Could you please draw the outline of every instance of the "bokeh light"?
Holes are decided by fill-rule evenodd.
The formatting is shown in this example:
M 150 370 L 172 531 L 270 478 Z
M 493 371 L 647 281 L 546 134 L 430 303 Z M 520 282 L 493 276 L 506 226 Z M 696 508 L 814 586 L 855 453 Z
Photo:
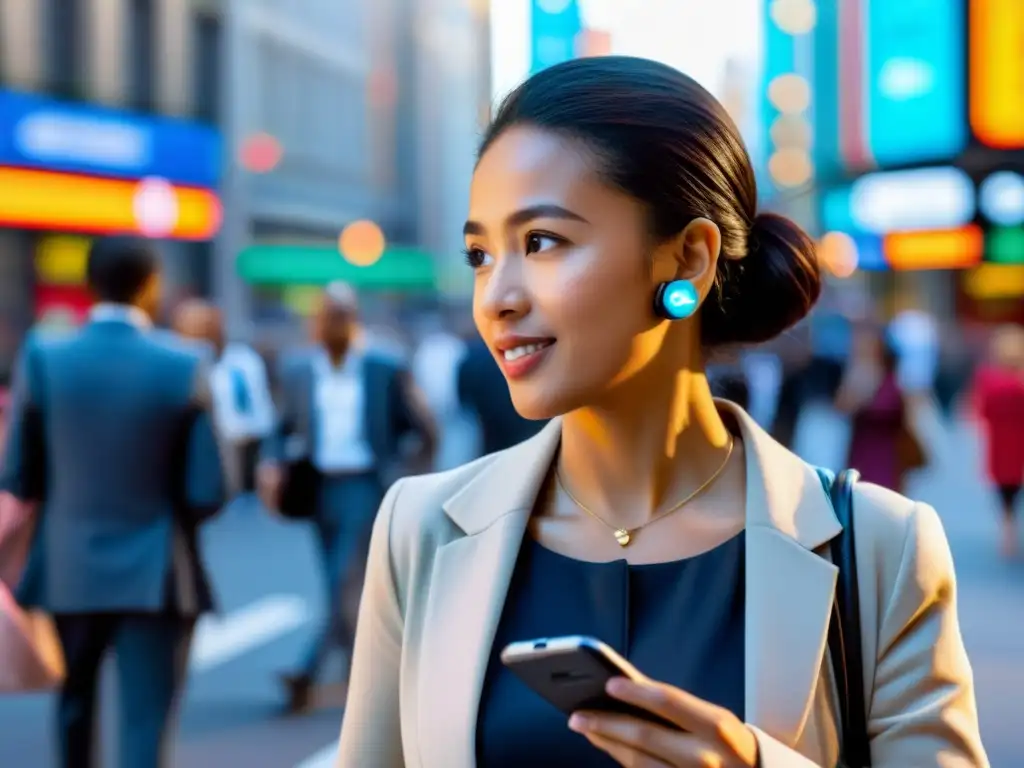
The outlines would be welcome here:
M 802 35 L 811 32 L 815 27 L 817 20 L 817 8 L 813 0 L 774 0 L 770 7 L 770 16 L 773 22 L 783 31 L 791 35 Z
M 154 238 L 164 238 L 171 234 L 178 222 L 179 210 L 177 195 L 172 185 L 164 179 L 154 177 L 143 179 L 138 183 L 133 201 L 133 211 L 138 229 L 144 236 Z
M 268 133 L 257 133 L 243 141 L 239 151 L 239 162 L 244 169 L 253 173 L 267 173 L 273 170 L 280 162 L 283 156 L 283 150 L 279 141 Z
M 777 76 L 769 83 L 767 92 L 770 103 L 783 114 L 798 114 L 803 112 L 809 107 L 811 98 L 811 88 L 809 83 L 805 78 L 792 73 Z
M 802 186 L 810 180 L 813 174 L 813 165 L 809 155 L 805 150 L 793 148 L 783 148 L 778 150 L 770 157 L 768 165 L 770 175 L 775 183 L 781 187 L 790 188 Z
M 377 262 L 383 255 L 386 243 L 384 234 L 377 224 L 368 220 L 360 220 L 351 223 L 345 227 L 339 238 L 339 250 L 341 254 L 347 261 L 358 266 L 369 266 Z
M 780 115 L 773 123 L 770 128 L 770 136 L 775 146 L 779 148 L 795 148 L 804 149 L 810 146 L 812 132 L 809 124 L 805 118 L 799 115 Z
M 858 251 L 856 243 L 850 235 L 842 232 L 829 232 L 822 237 L 818 244 L 818 257 L 821 264 L 833 275 L 839 278 L 847 278 L 853 275 L 858 266 Z

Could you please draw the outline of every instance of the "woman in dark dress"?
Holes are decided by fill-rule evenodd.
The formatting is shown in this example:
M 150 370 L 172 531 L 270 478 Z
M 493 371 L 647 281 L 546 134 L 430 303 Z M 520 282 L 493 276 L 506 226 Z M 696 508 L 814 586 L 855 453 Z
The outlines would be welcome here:
M 340 768 L 583 768 L 612 766 L 809 768 L 837 764 L 840 750 L 835 688 L 825 651 L 838 574 L 825 553 L 841 530 L 817 472 L 773 439 L 736 404 L 713 398 L 704 366 L 709 348 L 767 341 L 803 318 L 819 294 L 820 276 L 812 242 L 792 221 L 759 211 L 752 164 L 725 109 L 693 80 L 663 64 L 627 57 L 595 57 L 555 66 L 534 76 L 506 100 L 487 133 L 473 177 L 465 236 L 467 262 L 474 272 L 474 318 L 522 417 L 551 420 L 535 437 L 449 472 L 400 480 L 389 492 L 375 521 L 337 764 Z M 869 744 L 876 768 L 936 765 L 984 766 L 970 673 L 958 630 L 949 550 L 934 509 L 864 483 L 855 496 L 864 668 L 862 682 L 870 710 L 865 733 L 842 735 Z M 611 680 L 607 693 L 672 723 L 672 728 L 628 715 L 579 711 L 565 714 L 517 678 L 499 659 L 505 643 L 566 634 L 592 634 L 637 666 L 644 678 Z
M 897 374 L 898 357 L 882 330 L 866 324 L 856 332 L 849 362 L 836 398 L 837 408 L 851 417 L 851 430 L 846 466 L 858 469 L 863 480 L 897 491 L 903 491 L 908 472 L 921 467 L 925 461 L 924 451 L 909 422 L 908 403 L 899 385 Z

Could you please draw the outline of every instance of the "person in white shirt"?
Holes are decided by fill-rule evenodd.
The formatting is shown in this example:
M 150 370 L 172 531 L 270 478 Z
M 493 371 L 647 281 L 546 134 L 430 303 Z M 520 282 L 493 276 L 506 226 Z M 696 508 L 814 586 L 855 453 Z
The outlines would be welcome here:
M 280 509 L 288 478 L 300 462 L 316 474 L 316 499 L 308 513 L 315 529 L 324 564 L 329 618 L 323 633 L 315 639 L 298 674 L 285 676 L 290 712 L 305 710 L 310 702 L 312 688 L 329 653 L 337 647 L 348 653 L 354 637 L 354 617 L 344 608 L 358 592 L 371 528 L 386 484 L 395 478 L 395 466 L 407 458 L 404 466 L 426 472 L 431 466 L 436 440 L 433 420 L 404 365 L 392 355 L 359 341 L 357 295 L 346 283 L 328 285 L 318 320 L 317 345 L 304 355 L 290 357 L 279 377 L 279 419 L 270 437 L 265 441 L 257 481 L 264 504 L 271 510 Z M 402 449 L 409 437 L 415 438 L 417 449 L 413 457 L 403 456 Z
M 203 300 L 190 299 L 177 307 L 174 325 L 176 331 L 182 336 L 209 344 L 214 358 L 211 368 L 210 387 L 213 400 L 215 427 L 226 454 L 225 458 L 233 495 L 255 491 L 255 471 L 261 443 L 273 430 L 275 415 L 265 362 L 257 352 L 243 342 L 227 342 L 221 311 Z
M 448 328 L 440 316 L 429 318 L 426 330 L 412 356 L 411 369 L 416 384 L 424 394 L 437 423 L 439 432 L 439 444 L 434 471 L 441 471 L 461 465 L 476 458 L 472 420 L 468 419 L 460 403 L 457 382 L 458 369 L 467 352 L 467 344 Z
M 938 371 L 939 355 L 939 330 L 935 318 L 927 312 L 916 309 L 905 309 L 897 314 L 890 323 L 889 335 L 899 356 L 897 372 L 898 381 L 902 390 L 909 395 L 923 396 L 932 392 Z

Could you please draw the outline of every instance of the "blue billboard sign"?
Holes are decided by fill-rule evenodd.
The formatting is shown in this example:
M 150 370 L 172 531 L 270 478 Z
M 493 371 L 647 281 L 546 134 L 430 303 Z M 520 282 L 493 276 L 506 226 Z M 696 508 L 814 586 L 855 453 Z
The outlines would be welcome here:
M 576 57 L 577 38 L 583 30 L 580 8 L 577 0 L 531 0 L 531 74 L 572 59 Z
M 966 75 L 965 52 L 965 0 L 892 0 L 868 3 L 865 48 L 868 100 L 867 123 L 869 148 L 879 166 L 951 159 L 964 148 L 968 140 L 965 88 Z
M 222 141 L 219 133 L 211 127 L 186 121 L 154 116 L 145 116 L 97 106 L 62 103 L 36 95 L 0 89 L 0 165 L 33 168 L 62 172 L 132 179 L 160 177 L 177 184 L 209 188 L 216 187 L 221 175 Z

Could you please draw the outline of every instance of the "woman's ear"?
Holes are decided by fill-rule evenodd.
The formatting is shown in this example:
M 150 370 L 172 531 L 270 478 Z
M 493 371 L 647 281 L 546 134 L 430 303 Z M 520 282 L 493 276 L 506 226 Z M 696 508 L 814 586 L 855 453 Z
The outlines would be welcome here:
M 713 283 L 721 248 L 721 234 L 717 225 L 711 220 L 704 218 L 695 218 L 679 234 L 662 244 L 656 252 L 654 262 L 654 276 L 657 283 L 679 280 L 687 280 L 693 283 L 701 296 L 705 296 Z

